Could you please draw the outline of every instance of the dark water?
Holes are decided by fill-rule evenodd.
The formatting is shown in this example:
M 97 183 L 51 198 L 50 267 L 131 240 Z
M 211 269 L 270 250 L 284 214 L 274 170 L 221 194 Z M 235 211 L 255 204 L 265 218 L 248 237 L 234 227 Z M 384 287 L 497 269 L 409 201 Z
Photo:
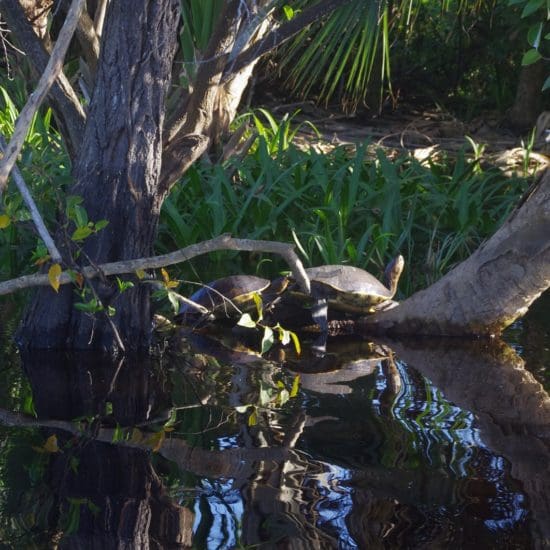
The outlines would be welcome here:
M 550 383 L 550 321 L 547 313 L 550 300 L 548 295 L 507 336 L 509 344 L 413 341 L 388 343 L 334 342 L 323 359 L 307 356 L 298 363 L 288 352 L 266 361 L 249 351 L 207 347 L 205 341 L 179 342 L 177 351 L 165 352 L 158 361 L 131 358 L 114 366 L 93 355 L 40 354 L 21 358 L 9 346 L 10 323 L 4 324 L 0 392 L 0 540 L 5 548 L 290 548 L 546 548 L 550 546 Z M 3 319 L 9 319 L 9 310 L 3 305 Z

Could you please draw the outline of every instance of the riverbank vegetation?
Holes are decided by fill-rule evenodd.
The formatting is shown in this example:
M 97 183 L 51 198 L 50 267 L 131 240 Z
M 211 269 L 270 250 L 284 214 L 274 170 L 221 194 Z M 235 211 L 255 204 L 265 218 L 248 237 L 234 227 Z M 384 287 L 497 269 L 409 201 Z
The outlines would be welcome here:
M 467 257 L 502 224 L 535 175 L 529 160 L 534 143 L 544 143 L 545 124 L 529 135 L 540 113 L 541 86 L 509 94 L 510 80 L 526 78 L 524 68 L 542 64 L 544 35 L 537 2 L 505 8 L 502 4 L 466 10 L 462 2 L 433 6 L 381 3 L 379 13 L 353 0 L 252 4 L 237 0 L 140 5 L 141 11 L 114 3 L 108 13 L 77 0 L 64 13 L 25 11 L 14 0 L 1 0 L 7 35 L 11 32 L 21 51 L 7 43 L 3 132 L 12 140 L 0 167 L 0 189 L 6 184 L 25 132 L 13 130 L 15 117 L 28 96 L 33 110 L 47 93 L 43 78 L 32 95 L 31 74 L 46 74 L 60 81 L 51 89 L 51 102 L 34 116 L 19 162 L 54 239 L 31 217 L 48 249 L 35 238 L 29 215 L 14 190 L 3 193 L 3 276 L 11 277 L 43 267 L 57 296 L 53 309 L 49 287 L 35 293 L 19 332 L 21 346 L 116 350 L 149 345 L 151 330 L 150 286 L 139 282 L 144 273 L 127 272 L 134 281 L 91 284 L 87 268 L 154 255 L 230 233 L 238 237 L 293 242 L 308 265 L 330 262 L 350 263 L 379 273 L 389 257 L 401 252 L 409 265 L 400 291 L 406 294 L 430 285 Z M 322 146 L 309 146 L 317 121 L 295 111 L 298 107 L 338 105 L 344 133 L 347 116 L 372 127 L 407 104 L 429 123 L 434 106 L 443 114 L 451 106 L 450 121 L 440 128 L 441 143 L 426 135 L 426 126 L 404 124 L 401 148 L 388 149 L 386 137 L 374 140 L 374 131 L 346 143 L 338 136 L 321 135 Z M 270 277 L 288 268 L 264 254 L 217 253 L 163 272 L 161 283 L 178 279 L 206 281 L 230 273 L 256 273 Z M 504 170 L 484 154 L 487 134 L 510 135 L 521 162 Z M 500 57 L 463 57 L 488 41 L 512 26 L 517 33 Z M 92 320 L 76 295 L 86 291 L 100 316 Z M 62 65 L 47 64 L 52 41 L 56 42 L 51 58 L 66 56 L 63 74 L 55 73 Z M 142 44 L 118 33 L 121 22 L 134 29 L 130 34 L 148 39 Z M 463 283 L 475 287 L 481 264 L 474 264 Z M 521 122 L 508 115 L 519 106 L 534 108 Z M 492 325 L 494 333 L 522 312 L 518 309 Z M 534 280 L 526 301 L 534 300 L 543 288 Z M 302 80 L 285 70 L 294 64 L 298 72 L 310 74 L 311 80 Z M 416 77 L 431 73 L 430 85 L 418 87 Z M 516 52 L 527 35 L 531 55 Z M 449 82 L 450 59 L 456 59 L 455 81 Z M 426 145 L 406 145 L 406 132 Z M 421 41 L 430 22 L 435 25 L 428 42 Z M 488 84 L 497 88 L 498 101 L 491 102 Z M 534 246 L 541 245 L 538 234 L 525 235 Z M 297 261 L 289 268 L 299 274 L 303 270 Z M 432 327 L 436 334 L 447 334 L 445 327 Z M 444 146 L 452 133 L 453 150 Z M 70 38 L 77 27 L 76 40 L 69 49 Z M 486 113 L 488 103 L 494 103 L 494 113 Z M 466 112 L 464 124 L 454 116 Z M 487 101 L 468 101 L 478 95 Z
M 391 155 L 366 143 L 350 151 L 349 147 L 338 146 L 322 151 L 293 142 L 302 126 L 287 116 L 279 121 L 263 109 L 241 117 L 239 124 L 249 124 L 248 134 L 256 136 L 247 152 L 220 162 L 198 161 L 174 187 L 163 206 L 156 252 L 164 253 L 226 233 L 238 236 L 295 243 L 306 264 L 347 263 L 381 273 L 387 258 L 401 251 L 408 259 L 408 268 L 401 285 L 402 293 L 407 295 L 434 282 L 454 265 L 468 257 L 477 246 L 498 228 L 527 187 L 533 174 L 529 167 L 529 150 L 525 150 L 526 161 L 511 177 L 476 153 L 475 144 L 465 138 L 463 148 L 455 154 L 441 152 L 420 161 L 411 154 Z M 68 212 L 74 200 L 63 195 L 70 178 L 70 161 L 52 122 L 52 112 L 46 109 L 37 114 L 28 135 L 19 166 L 51 228 L 58 211 Z M 16 189 L 3 195 L 3 228 L 0 233 L 2 279 L 34 271 L 47 251 L 36 238 L 26 209 Z M 208 281 L 228 273 L 250 272 L 273 276 L 286 267 L 272 258 L 260 258 L 238 253 L 217 252 L 174 270 L 171 278 Z M 7 135 L 13 128 L 19 108 L 6 88 L 1 88 L 0 130 Z

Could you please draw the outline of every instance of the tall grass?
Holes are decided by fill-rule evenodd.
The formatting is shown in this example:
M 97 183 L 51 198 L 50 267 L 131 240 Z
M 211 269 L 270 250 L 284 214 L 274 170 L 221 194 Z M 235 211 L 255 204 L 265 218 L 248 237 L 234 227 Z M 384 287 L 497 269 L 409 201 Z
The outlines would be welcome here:
M 255 149 L 242 160 L 233 159 L 221 166 L 198 162 L 176 186 L 163 208 L 158 246 L 163 252 L 227 232 L 236 236 L 295 242 L 307 265 L 331 263 L 350 263 L 379 274 L 390 257 L 399 252 L 403 253 L 409 266 L 401 288 L 407 293 L 431 283 L 458 262 L 465 258 L 500 225 L 527 185 L 525 178 L 507 178 L 496 168 L 482 170 L 478 162 L 467 158 L 465 150 L 453 159 L 448 158 L 423 164 L 408 155 L 390 160 L 379 150 L 373 158 L 367 158 L 367 149 L 363 144 L 351 157 L 344 148 L 337 148 L 329 153 L 301 149 L 276 136 L 260 135 Z M 234 253 L 220 253 L 194 263 L 195 268 L 206 280 L 234 272 L 259 272 L 264 275 L 272 275 L 286 267 L 276 260 Z M 193 276 L 188 270 L 191 266 L 184 267 L 183 277 Z M 286 124 L 272 131 L 288 132 Z M 273 147 L 277 143 L 286 143 L 285 147 Z
M 266 111 L 258 111 L 243 117 L 252 123 L 258 136 L 256 144 L 244 158 L 233 157 L 223 164 L 197 162 L 173 189 L 162 210 L 157 252 L 165 252 L 228 232 L 239 237 L 295 242 L 307 266 L 331 263 L 350 263 L 379 274 L 390 257 L 401 251 L 408 265 L 401 289 L 405 294 L 431 283 L 468 255 L 501 224 L 527 185 L 524 178 L 507 178 L 497 169 L 482 169 L 477 159 L 469 159 L 464 152 L 455 157 L 421 163 L 407 155 L 390 160 L 379 150 L 373 158 L 365 145 L 360 145 L 352 156 L 342 147 L 327 153 L 313 149 L 303 150 L 292 144 L 296 131 L 289 116 L 278 122 Z M 64 205 L 64 189 L 70 177 L 69 161 L 58 134 L 52 124 L 51 110 L 43 110 L 35 117 L 18 163 L 51 230 L 55 229 L 55 212 Z M 0 214 L 8 214 L 11 224 L 0 231 L 0 278 L 5 279 L 36 269 L 31 260 L 33 252 L 40 244 L 18 192 L 10 186 L 3 195 Z M 238 253 L 220 252 L 182 265 L 170 275 L 207 281 L 231 273 L 257 273 L 267 276 L 275 275 L 287 267 L 277 258 Z M 5 89 L 0 88 L 0 129 L 7 137 L 11 134 L 19 109 Z

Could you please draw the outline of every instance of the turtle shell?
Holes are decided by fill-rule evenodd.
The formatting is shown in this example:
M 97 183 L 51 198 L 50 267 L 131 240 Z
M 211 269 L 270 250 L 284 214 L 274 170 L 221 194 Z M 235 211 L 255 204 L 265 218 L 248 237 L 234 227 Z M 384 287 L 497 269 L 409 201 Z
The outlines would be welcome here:
M 397 256 L 386 268 L 386 278 L 391 288 L 387 287 L 367 271 L 353 266 L 343 265 L 330 265 L 308 268 L 306 272 L 310 279 L 312 288 L 312 297 L 317 298 L 326 298 L 330 306 L 335 309 L 355 313 L 367 313 L 374 306 L 392 299 L 395 294 L 398 281 L 404 266 L 404 260 L 402 256 Z
M 239 310 L 244 310 L 254 305 L 253 294 L 259 294 L 270 286 L 271 282 L 266 279 L 250 275 L 234 275 L 215 280 L 205 285 L 192 295 L 189 300 L 205 308 L 213 314 L 220 317 L 225 316 L 229 317 L 239 314 Z M 188 303 L 183 303 L 178 313 L 178 317 L 192 316 L 196 318 L 198 310 Z

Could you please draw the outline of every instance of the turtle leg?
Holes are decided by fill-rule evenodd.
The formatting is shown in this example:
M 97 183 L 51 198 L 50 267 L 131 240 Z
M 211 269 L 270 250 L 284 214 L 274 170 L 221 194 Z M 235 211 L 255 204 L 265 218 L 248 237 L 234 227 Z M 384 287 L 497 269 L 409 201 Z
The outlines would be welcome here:
M 326 298 L 317 298 L 312 307 L 312 318 L 315 323 L 319 325 L 321 333 L 312 346 L 314 349 L 322 352 L 326 351 L 326 346 L 328 335 L 328 302 Z
M 315 322 L 320 326 L 321 332 L 328 333 L 328 304 L 327 299 L 323 298 L 318 298 L 315 302 L 312 307 L 312 317 Z

